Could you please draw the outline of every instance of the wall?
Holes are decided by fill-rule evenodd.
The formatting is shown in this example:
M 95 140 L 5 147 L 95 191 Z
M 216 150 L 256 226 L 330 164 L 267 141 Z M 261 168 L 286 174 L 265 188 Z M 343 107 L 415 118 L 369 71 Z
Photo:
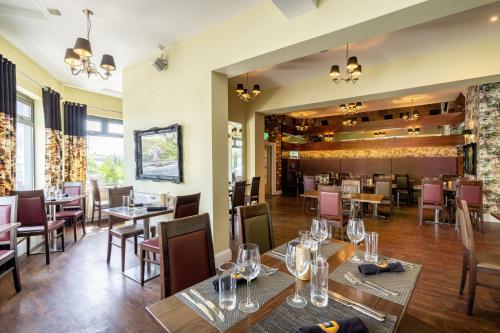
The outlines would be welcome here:
M 233 89 L 230 86 L 227 93 L 228 99 L 228 121 L 238 123 L 242 125 L 243 159 L 243 165 L 242 174 L 246 176 L 247 165 L 246 167 L 247 159 L 247 152 L 246 123 L 246 114 L 247 104 L 241 101 Z

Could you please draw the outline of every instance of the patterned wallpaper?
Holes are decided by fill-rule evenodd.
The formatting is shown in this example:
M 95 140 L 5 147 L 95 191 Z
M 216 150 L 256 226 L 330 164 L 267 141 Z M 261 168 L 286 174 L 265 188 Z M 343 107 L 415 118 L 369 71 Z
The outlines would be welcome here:
M 452 146 L 447 147 L 421 147 L 399 148 L 374 149 L 354 150 L 338 150 L 316 151 L 300 151 L 299 155 L 301 159 L 317 159 L 340 158 L 394 158 L 417 157 L 457 157 L 457 149 Z M 289 151 L 282 151 L 283 158 L 289 158 Z
M 479 86 L 472 86 L 467 88 L 465 103 L 465 114 L 464 129 L 471 129 L 473 133 L 472 135 L 467 135 L 465 138 L 466 143 L 473 143 L 478 142 L 478 131 L 479 111 L 480 91 Z

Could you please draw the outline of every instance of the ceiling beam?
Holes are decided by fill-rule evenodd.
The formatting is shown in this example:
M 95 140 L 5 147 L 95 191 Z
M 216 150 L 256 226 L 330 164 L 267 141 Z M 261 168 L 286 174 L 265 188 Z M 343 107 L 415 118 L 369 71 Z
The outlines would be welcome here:
M 290 20 L 302 15 L 313 11 L 317 9 L 318 4 L 318 0 L 272 0 L 278 9 Z

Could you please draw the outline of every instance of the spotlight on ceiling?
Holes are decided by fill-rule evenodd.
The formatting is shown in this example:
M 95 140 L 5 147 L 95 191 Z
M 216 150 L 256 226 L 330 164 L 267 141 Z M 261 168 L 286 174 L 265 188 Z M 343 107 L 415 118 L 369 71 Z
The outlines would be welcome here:
M 490 18 L 490 22 L 494 22 L 498 21 L 498 17 L 499 16 L 495 15 Z

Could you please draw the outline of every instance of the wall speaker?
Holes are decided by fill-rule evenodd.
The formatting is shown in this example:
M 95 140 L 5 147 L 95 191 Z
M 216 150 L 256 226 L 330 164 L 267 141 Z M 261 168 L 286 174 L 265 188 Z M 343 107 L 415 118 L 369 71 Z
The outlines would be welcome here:
M 152 64 L 155 69 L 160 72 L 166 69 L 168 64 L 167 59 L 166 60 L 163 56 L 159 56 L 161 57 L 156 58 Z
M 328 126 L 328 120 L 324 119 L 326 120 L 321 120 L 321 126 Z

